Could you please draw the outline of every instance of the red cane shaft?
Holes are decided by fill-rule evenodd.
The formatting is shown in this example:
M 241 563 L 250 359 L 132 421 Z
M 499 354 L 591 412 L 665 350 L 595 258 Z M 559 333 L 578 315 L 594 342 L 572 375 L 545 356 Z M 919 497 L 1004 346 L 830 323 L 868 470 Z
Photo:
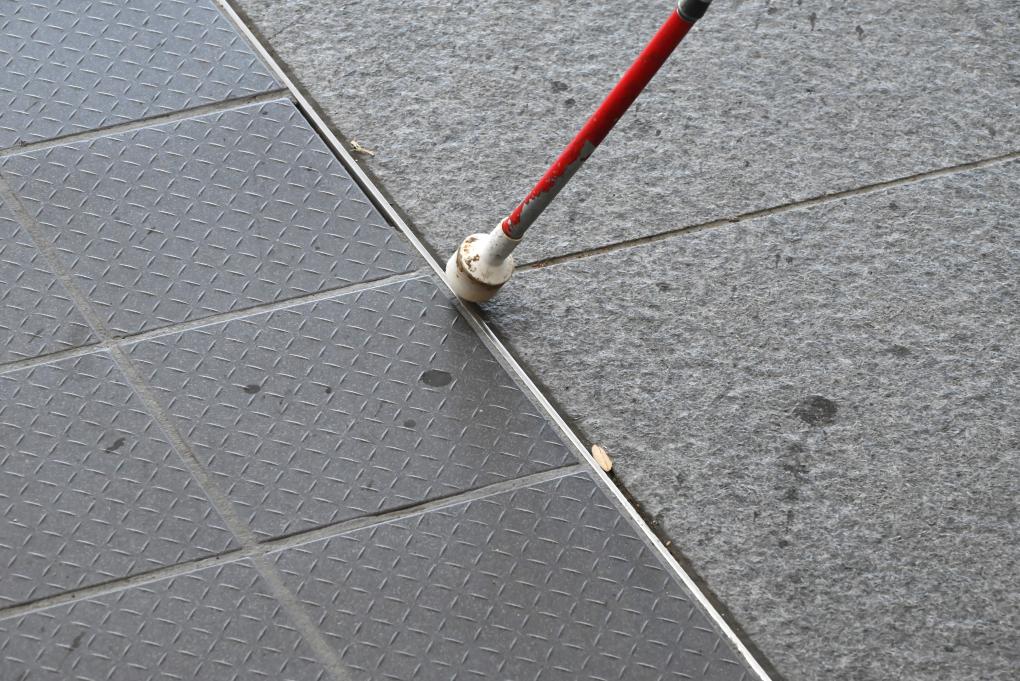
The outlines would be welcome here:
M 673 11 L 669 17 L 585 125 L 547 171 L 524 200 L 502 223 L 503 232 L 512 239 L 519 239 L 605 138 L 687 34 L 694 22 L 682 17 L 679 11 Z

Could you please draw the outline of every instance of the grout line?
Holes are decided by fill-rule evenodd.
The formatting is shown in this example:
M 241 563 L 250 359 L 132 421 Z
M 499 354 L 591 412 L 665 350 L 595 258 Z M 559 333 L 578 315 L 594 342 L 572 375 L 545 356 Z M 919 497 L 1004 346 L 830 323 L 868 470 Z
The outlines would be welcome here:
M 327 539 L 380 524 L 401 520 L 434 511 L 487 498 L 502 493 L 540 484 L 583 472 L 585 467 L 580 464 L 570 464 L 561 467 L 500 482 L 420 503 L 380 513 L 360 517 L 323 527 L 280 538 L 269 540 L 263 543 L 267 553 L 276 552 Z
M 42 227 L 25 207 L 20 198 L 13 191 L 1 175 L 0 178 L 0 198 L 14 217 L 30 236 L 36 248 L 42 255 L 48 267 L 58 280 L 81 315 L 100 339 L 100 347 L 109 342 L 110 336 L 105 323 L 82 292 L 77 287 L 70 272 L 60 259 L 55 247 L 44 236 L 45 231 Z
M 98 584 L 60 593 L 55 595 L 0 609 L 0 621 L 12 619 L 53 608 L 120 592 L 126 589 L 188 574 L 199 570 L 237 561 L 249 557 L 249 553 L 242 549 L 236 549 L 225 553 L 163 567 Z
M 36 356 L 12 361 L 0 364 L 0 375 L 3 375 L 33 368 L 67 359 L 79 357 L 99 352 L 105 349 L 105 345 L 100 342 Z
M 6 148 L 0 149 L 0 158 L 38 151 L 56 147 L 113 135 L 146 127 L 150 127 L 253 104 L 276 100 L 288 96 L 288 90 L 284 87 L 253 95 L 224 100 L 200 106 L 88 130 Z
M 518 265 L 516 269 L 522 271 L 542 268 L 602 255 L 654 243 L 675 237 L 811 207 L 908 185 L 927 180 L 980 169 L 1020 159 L 1020 150 L 976 161 L 939 168 L 889 180 L 872 183 L 851 189 L 828 193 L 800 200 L 746 212 L 729 218 L 722 218 L 677 228 L 654 234 L 621 241 L 598 247 L 576 251 Z
M 125 346 L 156 338 L 194 330 L 209 326 L 247 318 L 300 306 L 339 298 L 420 278 L 426 273 L 424 267 L 415 270 L 317 292 L 237 310 L 217 314 L 127 336 L 116 337 L 112 342 L 119 346 Z
M 238 515 L 236 509 L 226 494 L 222 492 L 201 463 L 191 447 L 176 427 L 170 415 L 164 411 L 141 374 L 122 348 L 115 345 L 110 348 L 111 355 L 133 390 L 155 422 L 164 432 L 193 477 L 208 497 L 213 506 L 244 550 L 252 550 L 257 543 L 254 533 Z
M 303 305 L 339 298 L 370 290 L 421 278 L 427 274 L 424 267 L 417 270 L 304 295 L 213 315 L 199 319 L 182 322 L 126 336 L 120 336 L 92 344 L 0 364 L 0 375 L 33 368 L 63 360 L 109 350 L 113 347 L 125 347 L 144 341 L 194 330 L 217 324 L 243 319 Z
M 227 563 L 238 562 L 246 559 L 261 560 L 267 555 L 374 526 L 420 515 L 440 509 L 477 501 L 499 494 L 540 484 L 583 472 L 585 468 L 577 463 L 453 494 L 449 496 L 394 510 L 356 518 L 296 533 L 289 536 L 261 541 L 253 540 L 251 544 L 219 554 L 165 566 L 143 572 L 0 609 L 0 621 L 14 618 L 55 607 L 103 596 L 133 587 L 161 581 Z
M 343 662 L 341 657 L 327 639 L 294 592 L 287 586 L 279 569 L 262 555 L 253 558 L 254 567 L 266 583 L 277 601 L 286 612 L 302 639 L 318 657 L 320 662 L 337 681 L 349 681 L 351 677 L 347 674 L 347 667 Z

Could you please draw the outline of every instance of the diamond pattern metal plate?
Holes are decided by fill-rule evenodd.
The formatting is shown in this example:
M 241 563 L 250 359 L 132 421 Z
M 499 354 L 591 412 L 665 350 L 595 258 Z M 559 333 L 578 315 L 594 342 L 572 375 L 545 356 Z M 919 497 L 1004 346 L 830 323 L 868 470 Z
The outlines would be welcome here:
M 417 266 L 405 241 L 385 221 L 289 101 L 280 100 L 7 158 L 0 168 L 60 254 L 78 286 L 85 292 L 114 334 L 123 335 L 404 272 Z
M 10 147 L 273 90 L 280 86 L 246 43 L 208 0 L 1 0 L 0 5 L 0 149 Z
M 283 551 L 273 556 L 287 583 L 316 620 L 356 680 L 411 679 L 528 679 L 532 681 L 619 680 L 738 680 L 751 678 L 736 652 L 725 641 L 590 478 L 580 474 L 383 524 Z
M 237 548 L 218 515 L 104 352 L 85 356 L 0 375 L 0 516 L 3 520 L 0 535 L 0 606 L 4 607 Z
M 392 509 L 576 462 L 554 431 L 493 358 L 453 306 L 430 281 L 413 280 L 218 324 L 137 344 L 129 353 L 201 460 L 209 468 L 258 535 L 277 536 Z
M 66 292 L 47 267 L 42 255 L 33 244 L 31 238 L 13 218 L 5 207 L 4 200 L 0 196 L 0 364 L 89 344 L 97 341 L 87 324 L 77 311 Z
M 131 588 L 0 622 L 0 656 L 3 662 L 3 679 L 13 681 L 257 681 L 320 681 L 328 678 L 248 561 L 241 561 Z

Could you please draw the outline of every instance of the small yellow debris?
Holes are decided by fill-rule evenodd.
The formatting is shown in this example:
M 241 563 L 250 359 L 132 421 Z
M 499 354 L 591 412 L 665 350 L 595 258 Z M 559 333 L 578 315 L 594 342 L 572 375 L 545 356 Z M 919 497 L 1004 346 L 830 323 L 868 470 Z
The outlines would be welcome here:
M 373 157 L 375 156 L 375 152 L 367 148 L 362 146 L 357 140 L 350 140 L 350 145 L 353 152 L 359 153 L 366 154 Z
M 594 459 L 605 472 L 610 472 L 613 467 L 613 463 L 606 451 L 601 445 L 593 444 L 591 448 L 591 452 Z

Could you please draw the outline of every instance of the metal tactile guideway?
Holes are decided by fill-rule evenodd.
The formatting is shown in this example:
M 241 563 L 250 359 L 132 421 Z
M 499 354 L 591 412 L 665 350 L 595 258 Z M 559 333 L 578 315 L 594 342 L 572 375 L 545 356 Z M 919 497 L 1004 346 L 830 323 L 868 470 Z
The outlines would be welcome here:
M 277 679 L 752 679 L 765 673 L 580 448 L 521 371 L 447 291 L 415 239 L 319 124 L 317 118 L 228 9 L 204 0 L 40 0 L 0 2 L 0 650 L 4 680 Z

